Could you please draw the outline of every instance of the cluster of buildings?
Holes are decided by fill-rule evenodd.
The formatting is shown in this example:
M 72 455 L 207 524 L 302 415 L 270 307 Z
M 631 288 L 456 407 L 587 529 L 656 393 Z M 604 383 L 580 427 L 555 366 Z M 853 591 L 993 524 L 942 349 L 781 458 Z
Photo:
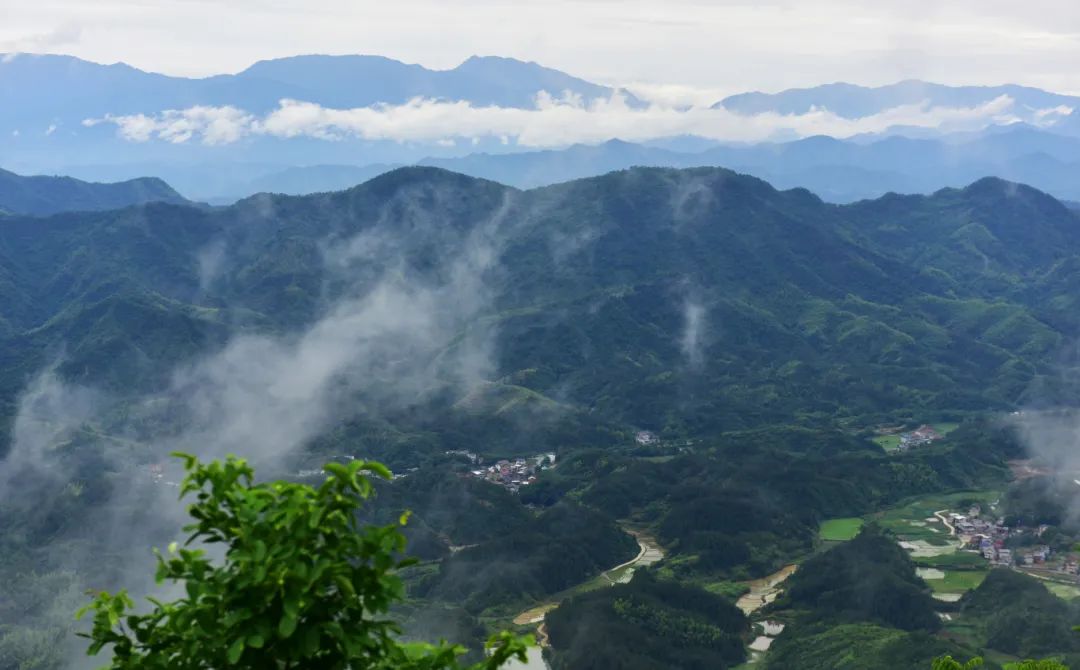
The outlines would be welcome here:
M 635 441 L 638 445 L 647 446 L 653 445 L 658 443 L 659 439 L 657 435 L 649 431 L 642 430 L 635 433 Z
M 556 453 L 546 453 L 528 458 L 502 459 L 490 466 L 471 469 L 472 476 L 483 479 L 492 483 L 502 486 L 515 493 L 523 486 L 527 486 L 535 482 L 537 473 L 543 470 L 555 467 Z M 478 459 L 472 461 L 474 465 L 482 465 L 482 459 Z
M 966 515 L 954 512 L 948 514 L 948 518 L 963 546 L 967 549 L 977 551 L 986 559 L 992 563 L 1000 565 L 1015 565 L 1011 550 L 1004 546 L 1010 534 L 1010 529 L 1004 524 L 1004 517 L 991 520 L 980 517 L 981 509 L 980 505 L 973 505 Z
M 1051 569 L 1070 575 L 1080 575 L 1080 564 L 1073 556 L 1067 556 L 1055 561 L 1055 554 L 1050 546 L 1039 544 L 1022 547 L 1006 547 L 1006 540 L 1011 536 L 1027 531 L 1006 526 L 1003 517 L 992 521 L 980 517 L 981 510 L 979 505 L 974 505 L 968 510 L 968 514 L 950 513 L 948 517 L 964 547 L 969 550 L 977 551 L 984 558 L 995 565 L 1013 567 L 1026 567 L 1040 569 Z M 1043 525 L 1033 529 L 1035 537 L 1040 537 L 1049 527 Z
M 903 433 L 899 437 L 900 441 L 899 445 L 899 449 L 903 450 L 919 446 L 925 445 L 942 438 L 942 435 L 937 432 L 932 426 L 925 424 L 912 431 Z

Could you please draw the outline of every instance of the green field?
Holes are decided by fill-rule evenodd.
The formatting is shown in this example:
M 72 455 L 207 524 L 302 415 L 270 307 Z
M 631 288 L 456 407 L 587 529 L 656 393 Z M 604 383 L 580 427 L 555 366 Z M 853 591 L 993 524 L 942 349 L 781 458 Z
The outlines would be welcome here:
M 729 581 L 720 581 L 703 584 L 703 588 L 707 591 L 722 596 L 734 603 L 743 595 L 750 591 L 750 587 L 744 583 Z
M 1052 593 L 1065 600 L 1071 600 L 1080 597 L 1080 587 L 1072 585 L 1048 581 L 1043 581 L 1045 587 Z
M 911 499 L 897 506 L 874 515 L 874 521 L 897 535 L 900 539 L 910 541 L 922 540 L 934 545 L 945 545 L 951 541 L 947 528 L 933 516 L 935 512 L 941 510 L 956 510 L 971 502 L 978 502 L 984 505 L 998 498 L 1000 493 L 993 491 L 965 491 L 956 493 L 929 495 Z
M 900 439 L 899 435 L 880 435 L 873 438 L 873 441 L 880 446 L 886 451 L 893 451 L 899 448 L 900 443 Z
M 822 522 L 819 529 L 819 538 L 826 541 L 846 541 L 856 537 L 864 522 L 862 518 L 839 518 L 827 520 Z
M 944 579 L 929 579 L 925 580 L 935 593 L 962 593 L 978 587 L 989 573 L 987 569 L 981 570 L 946 570 Z
M 953 569 L 985 569 L 987 562 L 982 556 L 977 553 L 969 551 L 958 551 L 953 553 L 934 556 L 913 557 L 914 562 L 920 567 L 931 567 L 944 570 Z
M 872 438 L 872 441 L 879 445 L 884 451 L 894 451 L 898 449 L 900 445 L 900 434 L 895 434 L 879 435 Z M 930 424 L 940 435 L 945 436 L 957 429 L 960 423 L 948 422 Z
M 943 436 L 947 435 L 955 430 L 959 427 L 959 423 L 947 422 L 937 423 L 931 424 L 936 431 Z

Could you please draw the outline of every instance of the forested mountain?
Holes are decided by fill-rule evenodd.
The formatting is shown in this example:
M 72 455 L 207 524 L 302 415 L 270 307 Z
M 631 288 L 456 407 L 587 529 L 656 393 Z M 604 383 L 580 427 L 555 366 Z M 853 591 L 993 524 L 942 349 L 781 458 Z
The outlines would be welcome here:
M 0 169 L 0 213 L 38 215 L 47 215 L 67 211 L 83 211 L 117 209 L 151 202 L 186 203 L 184 198 L 163 181 L 153 178 L 142 178 L 119 183 L 90 183 L 67 177 L 33 176 L 22 176 Z
M 552 666 L 555 670 L 599 670 L 603 668 L 663 669 L 673 667 L 692 669 L 714 668 L 720 670 L 737 665 L 746 658 L 741 638 L 750 628 L 744 614 L 722 597 L 688 586 L 660 581 L 647 573 L 638 573 L 630 583 L 581 595 L 557 609 L 549 618 L 551 643 L 554 650 Z
M 567 632 L 584 621 L 612 638 L 633 634 L 641 667 L 661 667 L 679 654 L 687 663 L 732 665 L 742 658 L 743 621 L 691 583 L 727 583 L 763 576 L 815 550 L 820 520 L 866 514 L 915 494 L 1000 483 L 1019 451 L 1012 433 L 984 416 L 1025 403 L 1075 401 L 1080 393 L 1060 362 L 1077 321 L 1072 305 L 1080 230 L 1078 214 L 1038 190 L 992 178 L 925 196 L 892 196 L 845 206 L 827 204 L 806 190 L 778 191 L 763 181 L 722 169 L 638 168 L 527 191 L 428 167 L 398 169 L 345 191 L 300 197 L 261 195 L 219 209 L 155 202 L 118 210 L 0 218 L 0 389 L 8 454 L 0 483 L 1 575 L 34 602 L 57 590 L 66 595 L 49 607 L 1 613 L 0 647 L 20 658 L 65 637 L 80 589 L 114 584 L 145 556 L 130 548 L 166 544 L 172 531 L 169 450 L 248 454 L 272 476 L 313 477 L 326 459 L 380 458 L 399 473 L 365 513 L 381 524 L 415 511 L 408 535 L 423 563 L 407 576 L 409 632 L 443 631 L 477 646 L 486 621 L 501 621 L 634 557 L 634 542 L 616 520 L 645 523 L 667 555 L 661 572 L 609 591 L 570 599 L 551 624 L 556 663 L 578 663 L 581 642 Z M 956 645 L 924 642 L 935 621 L 905 555 L 881 535 L 870 534 L 808 562 L 790 592 L 803 624 L 778 641 L 776 659 L 806 648 L 828 668 L 838 643 L 862 638 L 884 668 L 890 660 L 953 651 Z M 968 421 L 936 446 L 888 455 L 867 439 L 873 426 L 938 419 Z M 513 495 L 479 478 L 493 459 L 551 453 L 559 462 Z M 889 598 L 836 585 L 861 574 Z M 644 632 L 683 629 L 677 650 Z M 636 445 L 637 430 L 654 431 L 666 446 Z M 621 658 L 608 643 L 602 660 Z
M 529 406 L 558 425 L 635 426 L 677 435 L 709 434 L 789 421 L 871 420 L 928 411 L 977 411 L 1074 396 L 1056 375 L 1057 354 L 1077 324 L 1071 308 L 1080 229 L 1075 213 L 1040 192 L 993 179 L 928 196 L 890 197 L 846 207 L 829 206 L 804 190 L 777 191 L 764 182 L 720 169 L 637 169 L 526 192 L 429 168 L 395 170 L 349 191 L 306 197 L 260 196 L 214 212 L 163 203 L 125 210 L 34 219 L 9 217 L 0 227 L 3 280 L 4 396 L 9 408 L 30 374 L 61 349 L 60 370 L 66 379 L 111 390 L 157 392 L 167 387 L 174 366 L 219 348 L 237 332 L 297 333 L 394 291 L 415 303 L 424 328 L 410 345 L 416 385 L 390 403 L 367 397 L 369 415 L 411 433 L 443 420 L 439 441 L 454 444 L 479 414 L 493 414 L 487 437 L 509 447 L 515 434 L 508 416 Z M 370 372 L 389 375 L 395 369 L 389 349 Z M 435 414 L 398 413 L 418 401 Z

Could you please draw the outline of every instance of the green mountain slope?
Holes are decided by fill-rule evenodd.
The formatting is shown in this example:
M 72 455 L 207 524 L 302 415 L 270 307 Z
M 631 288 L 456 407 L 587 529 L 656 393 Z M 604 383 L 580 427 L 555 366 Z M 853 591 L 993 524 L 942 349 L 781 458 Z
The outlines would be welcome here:
M 41 176 L 22 176 L 0 169 L 0 214 L 48 215 L 66 211 L 85 211 L 117 209 L 152 202 L 186 203 L 185 199 L 162 180 L 154 178 L 143 178 L 115 183 L 93 183 L 67 177 Z
M 4 397 L 10 402 L 29 373 L 63 349 L 63 372 L 87 384 L 144 391 L 159 388 L 175 365 L 218 347 L 237 333 L 295 334 L 355 301 L 369 301 L 389 291 L 423 306 L 424 335 L 407 357 L 424 371 L 424 383 L 408 390 L 408 405 L 429 407 L 429 412 L 401 411 L 402 402 L 367 406 L 406 433 L 444 427 L 436 440 L 455 442 L 445 426 L 496 415 L 506 424 L 484 438 L 514 449 L 513 415 L 558 407 L 565 426 L 639 427 L 676 435 L 712 434 L 783 422 L 817 423 L 1004 408 L 1052 390 L 1057 397 L 1074 392 L 1054 380 L 1058 353 L 1074 322 L 1070 312 L 1080 238 L 1077 216 L 1041 192 L 993 180 L 924 197 L 890 197 L 844 207 L 825 204 L 804 190 L 780 192 L 759 180 L 720 169 L 635 169 L 525 192 L 431 168 L 393 171 L 348 191 L 302 197 L 258 196 L 213 212 L 161 203 L 114 212 L 60 215 L 47 219 L 6 218 L 0 225 Z M 501 402 L 475 402 L 478 385 L 490 381 L 518 389 Z M 460 367 L 470 346 L 484 359 L 462 388 Z

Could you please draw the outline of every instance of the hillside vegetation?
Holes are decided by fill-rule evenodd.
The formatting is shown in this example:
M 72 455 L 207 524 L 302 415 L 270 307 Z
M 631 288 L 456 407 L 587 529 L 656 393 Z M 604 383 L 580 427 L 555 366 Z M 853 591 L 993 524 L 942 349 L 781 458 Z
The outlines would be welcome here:
M 0 574 L 17 598 L 0 613 L 0 651 L 27 660 L 69 635 L 72 594 L 122 584 L 134 547 L 167 545 L 174 525 L 160 501 L 172 497 L 166 453 L 180 446 L 210 457 L 245 450 L 268 477 L 317 478 L 326 461 L 383 459 L 397 474 L 363 512 L 371 522 L 392 523 L 407 509 L 415 512 L 406 532 L 421 563 L 406 573 L 405 634 L 430 640 L 432 630 L 472 646 L 521 611 L 567 596 L 551 622 L 556 664 L 579 663 L 584 652 L 574 628 L 594 624 L 605 641 L 591 661 L 604 668 L 624 657 L 611 640 L 632 635 L 642 667 L 727 667 L 742 661 L 745 623 L 718 594 L 799 561 L 786 606 L 798 619 L 768 656 L 772 667 L 836 668 L 842 642 L 860 639 L 878 668 L 897 657 L 919 665 L 936 655 L 974 652 L 930 636 L 941 626 L 929 594 L 904 552 L 874 526 L 819 556 L 821 521 L 867 516 L 913 495 L 1001 485 L 1020 449 L 1014 432 L 994 416 L 1019 405 L 1080 400 L 1074 376 L 1059 373 L 1063 347 L 1078 324 L 1071 308 L 1080 260 L 1080 219 L 1060 203 L 1031 189 L 992 179 L 925 197 L 890 197 L 843 207 L 724 170 L 636 169 L 525 192 L 431 168 L 393 171 L 347 191 L 303 197 L 259 196 L 219 210 L 158 202 L 119 210 L 0 219 L 0 416 L 8 454 L 0 500 Z M 639 548 L 624 528 L 628 519 L 663 546 L 665 560 L 625 585 L 584 594 L 574 588 L 633 558 Z M 937 443 L 889 454 L 873 441 L 880 426 L 960 424 Z M 500 459 L 522 456 L 557 464 L 517 483 L 483 481 Z M 1026 635 L 993 643 L 1024 651 L 1049 648 Z M 1042 518 L 1054 503 L 1033 495 L 1019 513 Z M 55 649 L 41 668 L 60 667 Z M 805 665 L 783 664 L 804 651 Z
M 84 211 L 117 209 L 154 202 L 181 204 L 188 202 L 165 182 L 155 178 L 143 178 L 114 183 L 93 183 L 67 177 L 45 176 L 22 176 L 0 169 L 0 214 L 48 215 L 68 211 Z
M 64 378 L 101 388 L 144 393 L 164 389 L 174 366 L 217 348 L 237 333 L 295 334 L 350 298 L 372 297 L 388 287 L 432 298 L 434 328 L 414 352 L 422 381 L 388 404 L 367 396 L 364 414 L 339 431 L 341 438 L 371 433 L 373 421 L 401 437 L 456 446 L 477 438 L 505 449 L 524 449 L 516 417 L 529 416 L 529 448 L 580 434 L 601 445 L 626 425 L 693 437 L 784 423 L 811 425 L 969 413 L 1076 397 L 1076 389 L 1055 372 L 1061 345 L 1078 324 L 1072 308 L 1080 230 L 1075 213 L 1039 192 L 993 180 L 927 197 L 890 197 L 846 207 L 828 206 L 804 190 L 778 192 L 763 182 L 719 169 L 636 169 L 524 193 L 433 169 L 399 169 L 346 192 L 305 197 L 260 196 L 214 212 L 158 203 L 121 211 L 5 219 L 0 226 L 0 294 L 7 308 L 0 318 L 4 415 L 29 376 L 63 350 L 58 370 Z M 473 353 L 485 380 L 531 393 L 514 402 L 462 404 L 460 356 Z M 402 414 L 400 400 L 427 408 Z

